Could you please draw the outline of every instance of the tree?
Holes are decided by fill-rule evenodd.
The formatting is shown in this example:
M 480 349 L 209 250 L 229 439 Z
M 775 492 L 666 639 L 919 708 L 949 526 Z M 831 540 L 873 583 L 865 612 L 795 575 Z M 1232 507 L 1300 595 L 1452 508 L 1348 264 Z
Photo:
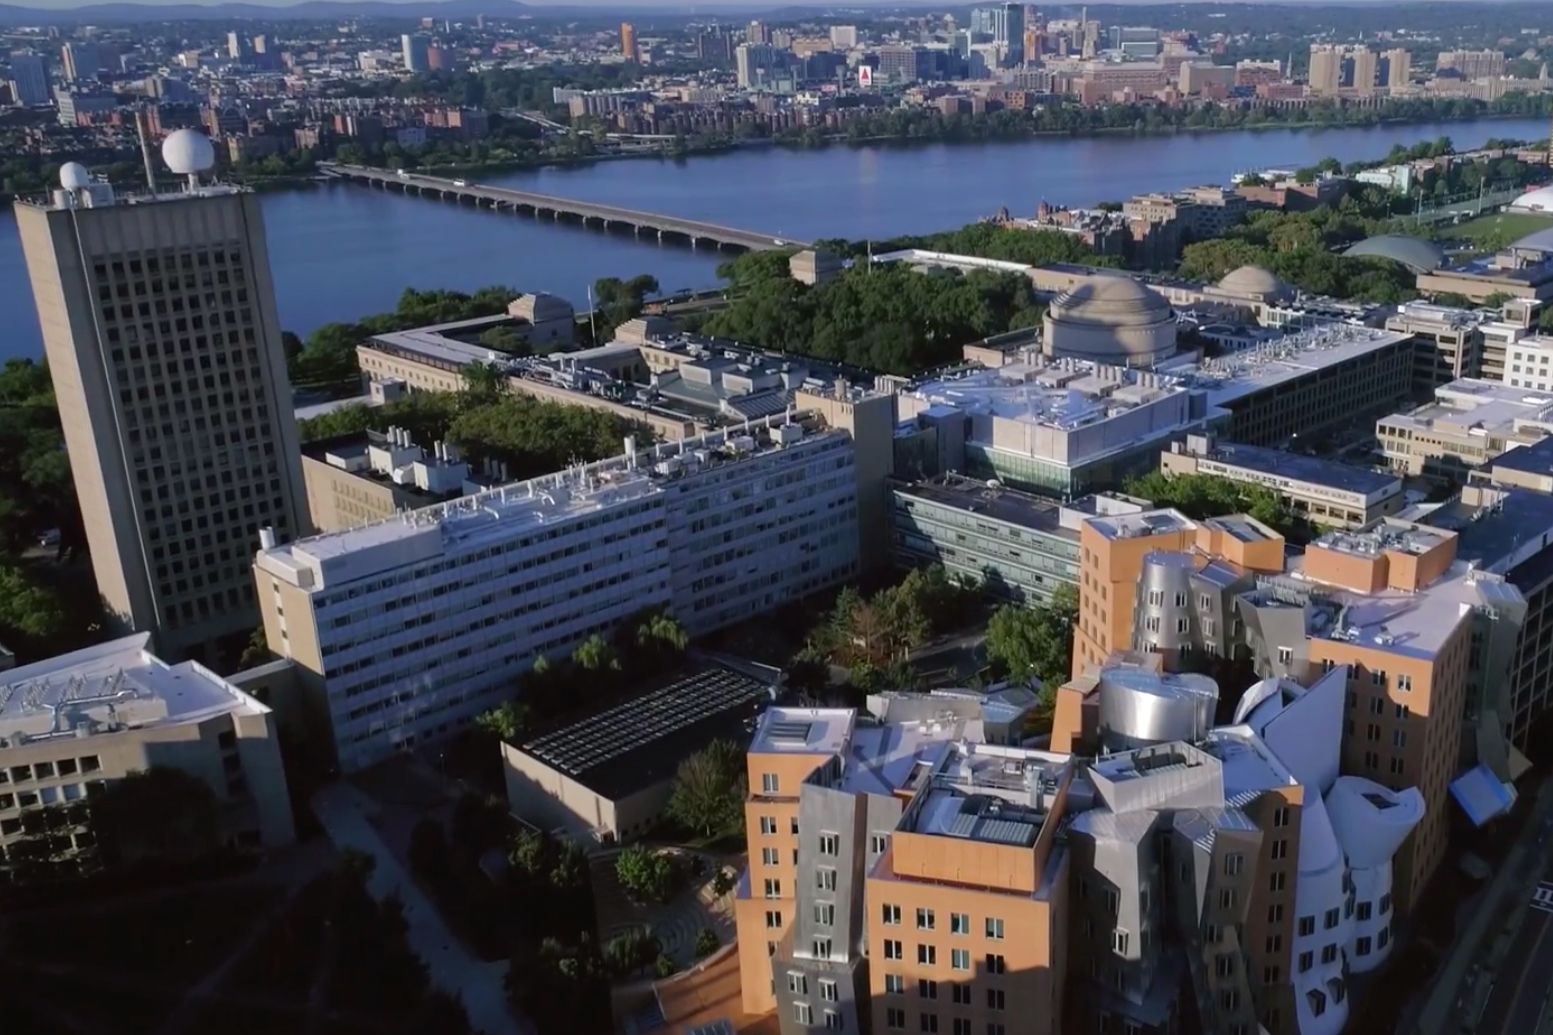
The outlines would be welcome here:
M 632 845 L 621 852 L 616 860 L 616 877 L 621 887 L 634 901 L 660 903 L 666 901 L 673 891 L 675 872 L 672 860 L 665 855 L 640 845 Z
M 92 825 L 111 860 L 123 864 L 142 862 L 191 863 L 211 855 L 218 849 L 218 804 L 214 793 L 205 781 L 177 768 L 154 766 L 148 770 L 132 772 L 109 785 L 92 804 Z
M 24 638 L 35 641 L 47 640 L 59 635 L 65 626 L 64 609 L 57 595 L 50 590 L 36 586 L 17 568 L 7 565 L 0 565 L 0 631 L 13 638 L 18 634 Z
M 238 670 L 244 670 L 264 664 L 276 656 L 269 648 L 263 625 L 259 624 L 253 631 L 238 661 Z
M 577 647 L 573 652 L 572 659 L 577 666 L 584 671 L 592 673 L 605 672 L 616 672 L 621 668 L 617 653 L 611 644 L 599 634 L 595 633 Z
M 625 977 L 654 964 L 663 951 L 660 941 L 642 928 L 635 928 L 617 936 L 604 945 L 604 958 L 611 972 L 618 977 Z
M 527 705 L 514 700 L 510 700 L 477 716 L 475 721 L 478 728 L 487 732 L 504 742 L 514 742 L 527 730 L 530 720 L 530 711 Z
M 746 777 L 744 756 L 735 743 L 719 738 L 685 759 L 677 770 L 667 812 L 678 823 L 707 837 L 721 833 L 734 834 L 742 827 Z
M 659 611 L 648 616 L 636 629 L 636 642 L 638 646 L 652 650 L 664 650 L 676 654 L 682 653 L 688 648 L 689 638 L 683 627 L 676 618 L 666 612 Z
M 1032 609 L 1011 605 L 1002 606 L 993 615 L 988 625 L 986 645 L 989 656 L 1003 666 L 1010 678 L 1023 682 L 1038 679 L 1049 696 L 1070 675 L 1073 627 L 1077 616 L 1077 592 L 1072 586 L 1061 585 L 1048 604 Z
M 465 365 L 461 372 L 462 388 L 465 404 L 475 404 L 492 402 L 509 393 L 510 385 L 507 375 L 497 363 L 471 363 Z
M 714 930 L 708 927 L 701 930 L 697 936 L 694 948 L 696 958 L 701 959 L 711 955 L 717 951 L 721 944 L 720 938 Z
M 657 293 L 660 289 L 657 280 L 649 275 L 640 275 L 624 281 L 616 277 L 607 277 L 596 280 L 593 286 L 592 297 L 595 313 L 594 322 L 597 329 L 598 343 L 609 340 L 615 328 L 640 314 L 647 295 Z

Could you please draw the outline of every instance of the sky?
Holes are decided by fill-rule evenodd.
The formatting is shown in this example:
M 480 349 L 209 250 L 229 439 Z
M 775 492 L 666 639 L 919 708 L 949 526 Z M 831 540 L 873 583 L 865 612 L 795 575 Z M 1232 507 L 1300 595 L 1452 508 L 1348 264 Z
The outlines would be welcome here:
M 834 3 L 823 0 L 713 0 L 711 4 L 699 5 L 692 0 L 523 0 L 530 7 L 561 6 L 583 6 L 606 7 L 648 6 L 657 9 L 683 8 L 688 14 L 700 6 L 723 8 L 738 6 L 771 9 L 788 6 L 829 7 L 962 6 L 975 0 L 948 0 L 935 4 L 933 0 L 840 0 Z M 190 5 L 217 8 L 232 0 L 7 0 L 0 0 L 0 7 L 11 6 L 33 9 L 62 10 L 97 5 L 106 2 L 153 6 Z M 1283 6 L 1316 6 L 1336 4 L 1362 4 L 1366 6 L 1405 6 L 1413 0 L 1095 0 L 1099 3 L 1134 5 L 1162 5 L 1170 3 L 1238 3 Z M 425 8 L 427 14 L 434 14 L 438 3 L 432 0 L 374 0 L 378 2 Z M 298 0 L 238 0 L 244 4 L 280 8 L 295 6 Z M 1493 2 L 1493 0 L 1456 0 L 1456 2 Z M 502 0 L 492 0 L 492 8 L 498 8 Z M 1083 0 L 1070 0 L 1076 4 Z

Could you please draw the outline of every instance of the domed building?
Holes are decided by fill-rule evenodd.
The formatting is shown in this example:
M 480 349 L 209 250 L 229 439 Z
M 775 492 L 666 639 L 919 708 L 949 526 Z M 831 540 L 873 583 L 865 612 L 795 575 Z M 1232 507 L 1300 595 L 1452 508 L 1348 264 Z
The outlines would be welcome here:
M 1050 305 L 1044 317 L 1045 351 L 1054 358 L 1074 358 L 1120 365 L 1145 366 L 1172 356 L 1176 345 L 1176 318 L 1168 301 L 1136 280 L 1121 274 L 1095 274 L 1058 296 Z
M 1264 268 L 1245 264 L 1225 275 L 1216 285 L 1215 293 L 1237 299 L 1261 304 L 1290 302 L 1296 298 L 1297 292 L 1294 287 Z
M 1538 213 L 1553 215 L 1553 184 L 1528 191 L 1520 196 L 1507 207 L 1509 211 L 1517 212 Z
M 1415 273 L 1423 274 L 1442 268 L 1447 264 L 1446 256 L 1438 245 L 1422 239 L 1398 235 L 1376 235 L 1352 245 L 1343 254 L 1349 257 L 1371 257 L 1388 259 L 1402 264 Z

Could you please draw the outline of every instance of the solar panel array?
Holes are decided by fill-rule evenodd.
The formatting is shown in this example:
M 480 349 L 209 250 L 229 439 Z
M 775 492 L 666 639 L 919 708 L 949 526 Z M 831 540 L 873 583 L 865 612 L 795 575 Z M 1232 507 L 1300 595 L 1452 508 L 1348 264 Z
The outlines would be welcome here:
M 766 728 L 767 738 L 773 742 L 801 744 L 807 743 L 810 734 L 812 730 L 812 723 L 799 721 L 776 721 L 769 724 Z
M 683 678 L 650 693 L 615 706 L 571 726 L 551 732 L 524 745 L 525 751 L 574 777 L 721 713 L 742 706 L 765 696 L 766 686 L 751 678 L 725 669 L 708 669 Z

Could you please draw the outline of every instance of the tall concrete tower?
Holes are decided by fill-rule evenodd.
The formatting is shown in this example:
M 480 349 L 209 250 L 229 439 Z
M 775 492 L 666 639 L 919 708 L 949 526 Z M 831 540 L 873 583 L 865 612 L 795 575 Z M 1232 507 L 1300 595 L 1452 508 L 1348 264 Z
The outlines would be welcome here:
M 153 632 L 163 655 L 215 657 L 259 623 L 251 563 L 262 527 L 273 526 L 286 538 L 308 530 L 298 442 L 258 199 L 246 190 L 201 182 L 215 160 L 209 140 L 195 130 L 171 133 L 162 149 L 163 161 L 188 184 L 178 193 L 123 200 L 72 162 L 61 171 L 61 187 L 46 201 L 16 203 L 16 213 L 99 591 L 116 626 Z

